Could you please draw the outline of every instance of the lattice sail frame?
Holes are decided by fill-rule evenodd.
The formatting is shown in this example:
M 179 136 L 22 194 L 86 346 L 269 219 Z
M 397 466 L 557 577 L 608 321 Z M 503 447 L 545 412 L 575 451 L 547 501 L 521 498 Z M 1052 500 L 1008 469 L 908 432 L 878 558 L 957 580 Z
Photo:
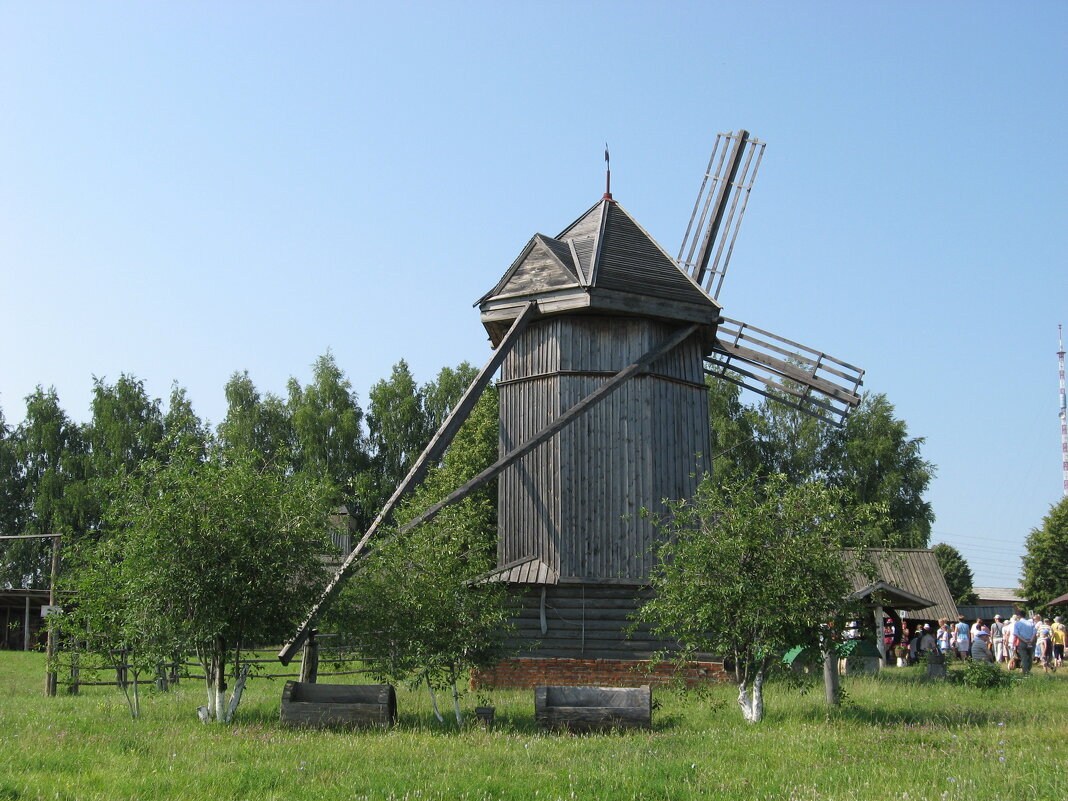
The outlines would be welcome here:
M 712 352 L 705 360 L 705 372 L 797 409 L 836 426 L 841 426 L 849 412 L 860 403 L 859 389 L 863 382 L 863 370 L 826 354 L 751 325 L 728 318 L 721 318 Z

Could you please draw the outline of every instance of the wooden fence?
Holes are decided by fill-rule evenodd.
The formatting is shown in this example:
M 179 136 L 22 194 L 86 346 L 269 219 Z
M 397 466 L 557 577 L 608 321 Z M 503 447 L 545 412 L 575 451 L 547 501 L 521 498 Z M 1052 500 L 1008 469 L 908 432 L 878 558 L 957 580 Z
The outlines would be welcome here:
M 276 657 L 262 658 L 255 655 L 270 648 L 249 650 L 250 657 L 240 657 L 233 668 L 234 675 L 239 675 L 244 666 L 250 666 L 249 678 L 296 678 L 303 682 L 315 682 L 318 677 L 331 677 L 372 673 L 371 668 L 319 671 L 320 662 L 325 662 L 336 668 L 345 665 L 363 664 L 364 660 L 352 655 L 351 645 L 323 646 L 319 642 L 338 635 L 309 636 L 298 659 L 291 663 L 297 666 L 295 672 L 292 667 L 286 672 L 266 671 L 259 666 L 271 665 L 284 669 Z M 129 663 L 125 652 L 115 651 L 116 662 L 110 665 L 88 666 L 81 664 L 81 654 L 75 650 L 66 652 L 70 661 L 65 678 L 57 678 L 58 684 L 65 686 L 69 694 L 78 694 L 80 687 L 99 686 L 129 687 L 136 682 L 130 677 L 134 666 Z M 199 660 L 188 657 L 184 660 L 161 665 L 154 677 L 136 680 L 137 685 L 154 685 L 162 691 L 184 679 L 205 680 Z M 82 673 L 98 674 L 115 672 L 115 678 L 106 680 L 88 680 L 82 678 Z

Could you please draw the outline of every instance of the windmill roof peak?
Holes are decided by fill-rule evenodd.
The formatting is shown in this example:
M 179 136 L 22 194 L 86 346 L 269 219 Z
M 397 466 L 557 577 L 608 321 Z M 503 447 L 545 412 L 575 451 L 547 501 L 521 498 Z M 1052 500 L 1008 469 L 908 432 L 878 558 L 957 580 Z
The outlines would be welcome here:
M 531 300 L 537 300 L 544 313 L 586 309 L 711 323 L 718 318 L 720 305 L 710 298 L 619 202 L 607 193 L 554 237 L 537 234 L 531 238 L 496 286 L 478 301 L 487 326 L 490 319 L 503 319 L 500 313 L 506 306 L 515 309 Z

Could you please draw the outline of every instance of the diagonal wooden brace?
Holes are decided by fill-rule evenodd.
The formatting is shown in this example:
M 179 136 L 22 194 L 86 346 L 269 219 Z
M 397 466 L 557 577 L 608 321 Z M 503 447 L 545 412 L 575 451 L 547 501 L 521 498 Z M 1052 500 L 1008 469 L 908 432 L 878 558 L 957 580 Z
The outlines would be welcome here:
M 402 535 L 416 526 L 430 520 L 448 506 L 461 500 L 487 483 L 508 467 L 545 442 L 580 416 L 607 398 L 629 379 L 645 371 L 650 364 L 675 349 L 696 332 L 700 326 L 695 324 L 680 330 L 647 352 L 637 360 L 615 374 L 603 385 L 544 427 L 528 441 L 509 452 L 442 500 L 436 503 L 398 529 L 395 535 Z M 339 589 L 347 571 L 360 557 L 355 548 L 345 561 L 294 638 L 279 654 L 279 659 L 286 665 L 306 636 L 311 623 L 322 608 Z M 373 526 L 356 547 L 362 549 L 373 532 Z M 511 330 L 498 348 L 504 348 L 512 336 Z
M 522 332 L 537 315 L 537 302 L 531 301 L 524 307 L 494 352 L 414 464 L 405 478 L 398 486 L 368 529 L 339 567 L 320 597 L 294 635 L 278 654 L 279 661 L 287 665 L 306 639 L 313 623 L 326 604 L 336 595 L 347 578 L 349 570 L 362 554 L 367 544 L 392 513 L 401 499 L 422 481 L 430 467 L 439 460 L 473 409 L 479 398 Z

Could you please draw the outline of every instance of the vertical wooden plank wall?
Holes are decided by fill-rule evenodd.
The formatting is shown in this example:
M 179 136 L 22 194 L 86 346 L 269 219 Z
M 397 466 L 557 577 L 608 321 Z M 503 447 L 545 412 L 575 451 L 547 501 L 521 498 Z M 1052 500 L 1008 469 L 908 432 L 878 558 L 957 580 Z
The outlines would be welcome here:
M 696 454 L 707 457 L 710 439 L 700 344 L 691 340 L 654 364 L 649 373 L 633 379 L 602 403 L 504 473 L 499 482 L 500 564 L 536 555 L 559 572 L 561 578 L 643 580 L 648 573 L 655 530 L 651 521 L 638 516 L 642 507 L 660 511 L 662 498 L 689 497 L 697 486 L 693 474 L 704 468 Z M 676 327 L 650 319 L 569 315 L 542 320 L 529 328 L 503 365 L 500 388 L 502 450 L 513 447 L 583 398 L 674 331 Z

